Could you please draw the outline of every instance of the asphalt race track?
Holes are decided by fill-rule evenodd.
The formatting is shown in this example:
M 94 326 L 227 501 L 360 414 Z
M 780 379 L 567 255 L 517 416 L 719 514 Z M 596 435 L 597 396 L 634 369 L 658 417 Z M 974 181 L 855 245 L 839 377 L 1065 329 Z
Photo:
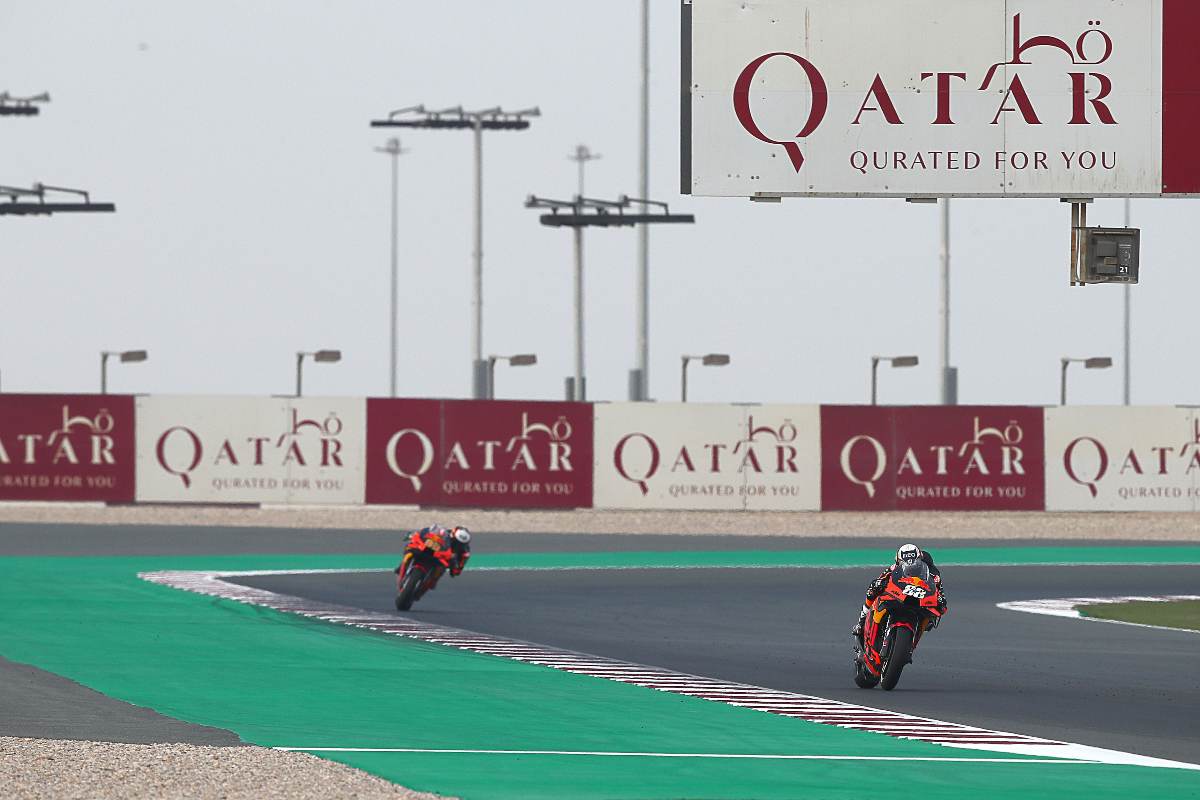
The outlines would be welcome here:
M 891 709 L 924 716 L 1195 763 L 1200 752 L 1200 684 L 1195 667 L 1200 637 L 1190 634 L 1031 615 L 994 608 L 998 601 L 1068 596 L 1189 593 L 1196 592 L 1200 570 L 1195 567 L 1085 567 L 955 567 L 944 570 L 952 610 L 945 624 L 925 639 L 895 692 L 858 690 L 851 681 L 849 633 L 865 586 L 878 573 L 860 569 L 667 569 L 468 572 L 455 582 L 447 578 L 411 612 L 421 620 L 702 675 Z M 371 610 L 393 609 L 393 575 L 383 572 L 241 578 L 238 582 L 283 593 Z
M 923 642 L 895 693 L 857 690 L 851 682 L 849 634 L 864 588 L 878 571 L 863 569 L 738 569 L 546 571 L 473 571 L 440 587 L 416 606 L 414 616 L 428 621 L 689 672 L 971 724 L 1191 762 L 1200 754 L 1200 682 L 1194 666 L 1200 651 L 1200 635 L 1003 612 L 995 602 L 1064 596 L 1196 593 L 1200 585 L 1200 568 L 1175 566 L 1084 567 L 946 567 L 945 575 L 952 609 L 946 623 Z M 0 524 L 0 554 L 40 556 L 204 555 L 248 553 L 397 553 L 401 535 L 388 532 L 148 526 L 132 527 Z M 236 734 L 184 723 L 110 698 L 44 671 L 0 659 L 0 735 L 128 741 L 180 741 L 237 744 Z M 625 551 L 878 549 L 881 565 L 899 543 L 893 539 L 515 534 L 477 536 L 476 553 L 619 552 Z M 384 572 L 278 576 L 242 580 L 260 587 L 361 608 L 393 611 L 393 575 Z M 1080 541 L 942 541 L 930 536 L 919 541 L 930 548 L 999 545 L 1080 546 Z

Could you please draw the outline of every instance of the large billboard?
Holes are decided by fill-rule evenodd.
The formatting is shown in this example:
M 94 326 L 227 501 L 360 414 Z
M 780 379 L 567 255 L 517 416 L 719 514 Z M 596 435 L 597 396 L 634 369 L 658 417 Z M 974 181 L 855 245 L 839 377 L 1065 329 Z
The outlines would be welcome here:
M 1046 409 L 1047 510 L 1064 511 L 1195 511 L 1200 509 L 1200 417 L 1194 410 L 1169 407 L 1069 407 Z
M 576 508 L 592 506 L 592 406 L 584 403 L 381 399 L 367 400 L 368 434 L 366 473 L 366 502 L 376 504 L 407 504 L 507 508 Z
M 55 501 L 97 501 L 127 503 L 134 501 L 134 402 L 132 397 L 112 395 L 32 395 L 4 394 L 0 397 L 0 500 Z
M 1200 150 L 1194 147 L 1194 132 L 1200 119 L 1200 52 L 1193 35 L 1200 26 L 1200 3 L 1190 0 L 829 0 L 683 0 L 682 191 L 709 196 L 859 196 L 882 197 L 967 196 L 1085 197 L 1200 193 Z
M 822 468 L 822 510 L 1040 510 L 1044 509 L 1043 409 L 1030 407 L 938 407 L 823 406 L 821 410 Z
M 139 502 L 210 503 L 361 504 L 364 500 L 365 400 L 350 398 L 263 398 L 247 397 L 157 396 L 137 398 L 137 498 Z
M 615 403 L 595 406 L 596 446 L 595 503 L 598 508 L 726 510 L 819 510 L 821 491 L 820 456 L 820 414 L 817 406 L 768 405 L 758 406 L 679 404 Z

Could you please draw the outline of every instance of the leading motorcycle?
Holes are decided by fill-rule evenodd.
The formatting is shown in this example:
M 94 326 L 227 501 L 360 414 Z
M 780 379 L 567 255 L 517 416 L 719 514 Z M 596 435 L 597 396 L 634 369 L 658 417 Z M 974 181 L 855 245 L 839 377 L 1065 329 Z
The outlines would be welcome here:
M 911 564 L 901 564 L 894 567 L 889 574 L 887 584 L 871 603 L 864 625 L 861 642 L 854 636 L 854 682 L 861 688 L 873 688 L 879 684 L 886 691 L 895 688 L 906 665 L 912 662 L 912 656 L 924 633 L 938 624 L 942 615 L 940 608 L 940 584 L 931 575 L 928 565 L 921 561 Z

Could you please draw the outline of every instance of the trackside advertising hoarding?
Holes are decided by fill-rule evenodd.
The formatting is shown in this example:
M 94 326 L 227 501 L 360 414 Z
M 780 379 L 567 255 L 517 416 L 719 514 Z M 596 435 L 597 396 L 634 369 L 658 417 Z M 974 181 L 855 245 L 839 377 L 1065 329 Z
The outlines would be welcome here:
M 137 398 L 137 500 L 145 502 L 360 504 L 364 501 L 364 448 L 366 432 L 365 400 L 358 398 L 286 398 L 159 396 Z
M 1171 407 L 1132 407 L 1126 408 L 1070 407 L 1046 409 L 1047 510 L 1078 511 L 1200 511 L 1200 416 L 1194 410 Z
M 619 509 L 814 510 L 820 508 L 820 414 L 817 406 L 752 406 L 685 404 L 616 403 L 595 405 L 596 449 L 595 506 Z
M 895 197 L 954 196 L 1082 197 L 1200 193 L 1200 154 L 1193 135 L 1200 120 L 1200 50 L 1194 44 L 1200 26 L 1200 3 L 1190 0 L 780 0 L 760 4 L 733 0 L 683 0 L 682 191 L 711 196 L 791 195 Z
M 1044 508 L 1043 409 L 1028 407 L 912 407 L 822 406 L 821 411 L 822 459 L 822 510 L 1040 510 Z
M 379 399 L 367 400 L 368 429 L 366 501 L 375 504 L 407 504 L 509 508 L 583 508 L 592 506 L 592 406 L 585 403 Z
M 134 467 L 134 401 L 132 397 L 113 395 L 28 395 L 2 394 L 0 398 L 0 500 L 133 502 L 135 496 Z

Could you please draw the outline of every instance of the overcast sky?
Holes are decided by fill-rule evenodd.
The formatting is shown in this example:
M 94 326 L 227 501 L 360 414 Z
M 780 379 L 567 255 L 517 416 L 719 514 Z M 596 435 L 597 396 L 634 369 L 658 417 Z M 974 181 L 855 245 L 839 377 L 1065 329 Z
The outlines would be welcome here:
M 604 156 L 588 168 L 588 194 L 613 197 L 636 189 L 638 0 L 400 1 L 114 0 L 110 3 L 0 0 L 0 89 L 19 95 L 48 91 L 54 99 L 37 118 L 0 118 L 0 184 L 26 186 L 36 181 L 85 188 L 118 205 L 118 214 L 0 219 L 0 370 L 4 391 L 97 391 L 100 349 L 147 348 L 150 361 L 110 368 L 111 391 L 272 395 L 292 391 L 297 349 L 341 348 L 344 362 L 306 368 L 306 394 L 379 395 L 388 391 L 389 159 L 372 151 L 388 137 L 367 123 L 402 105 L 541 107 L 543 116 L 526 132 L 489 134 L 485 138 L 484 353 L 537 352 L 537 367 L 498 369 L 498 396 L 557 399 L 573 366 L 570 233 L 542 228 L 522 202 L 528 193 L 565 198 L 575 191 L 575 166 L 565 157 L 581 141 Z M 656 0 L 652 9 L 652 195 L 697 216 L 696 226 L 654 230 L 651 239 L 651 394 L 659 400 L 678 400 L 680 353 L 729 352 L 728 368 L 691 368 L 691 400 L 854 403 L 866 401 L 871 353 L 921 355 L 920 368 L 881 371 L 881 403 L 928 403 L 937 401 L 937 210 L 893 200 L 788 200 L 776 206 L 678 195 L 679 13 L 676 0 Z M 1068 208 L 1054 201 L 955 201 L 952 361 L 959 367 L 962 403 L 1057 403 L 1059 357 L 1112 355 L 1117 369 L 1072 374 L 1071 400 L 1102 405 L 1121 402 L 1122 288 L 1067 285 Z M 462 397 L 469 395 L 471 154 L 469 133 L 410 131 L 401 137 L 411 152 L 401 158 L 401 395 Z M 1135 201 L 1134 224 L 1143 228 L 1142 283 L 1134 288 L 1133 401 L 1140 404 L 1200 403 L 1196 302 L 1200 295 L 1191 201 Z M 586 298 L 589 399 L 624 400 L 635 353 L 636 236 L 631 230 L 598 230 L 587 235 Z M 1090 208 L 1090 224 L 1120 226 L 1122 203 L 1103 200 Z

